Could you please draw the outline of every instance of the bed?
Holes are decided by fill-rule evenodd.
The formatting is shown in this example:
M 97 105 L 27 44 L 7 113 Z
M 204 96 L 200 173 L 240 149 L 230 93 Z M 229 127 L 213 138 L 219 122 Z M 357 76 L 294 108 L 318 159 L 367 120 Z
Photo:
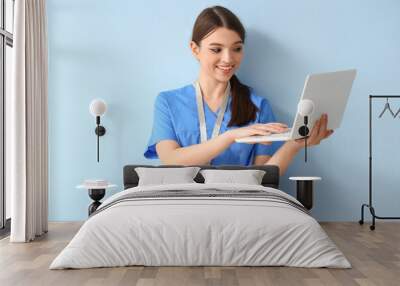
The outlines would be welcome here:
M 143 186 L 138 185 L 139 177 L 135 170 L 138 167 L 161 168 L 178 166 L 129 165 L 124 167 L 124 190 L 107 198 L 82 226 L 72 240 L 52 262 L 49 269 L 112 267 L 136 265 L 153 266 L 276 266 L 309 267 L 350 268 L 350 263 L 327 235 L 318 223 L 295 198 L 279 190 L 279 169 L 275 166 L 253 166 L 249 167 L 235 166 L 198 166 L 202 169 L 247 170 L 252 169 L 265 171 L 261 185 L 254 185 L 227 183 L 204 183 L 204 179 L 199 172 L 192 183 Z

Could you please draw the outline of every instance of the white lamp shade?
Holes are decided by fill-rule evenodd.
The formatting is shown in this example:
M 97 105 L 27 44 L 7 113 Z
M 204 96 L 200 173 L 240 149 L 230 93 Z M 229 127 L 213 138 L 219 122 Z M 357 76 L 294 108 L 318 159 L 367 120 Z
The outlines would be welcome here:
M 107 109 L 107 105 L 106 105 L 105 101 L 104 101 L 100 99 L 95 99 L 91 101 L 89 109 L 91 114 L 94 116 L 101 116 L 105 113 Z
M 306 99 L 304 99 L 300 101 L 298 105 L 298 113 L 302 116 L 308 116 L 312 114 L 314 110 L 314 104 L 312 100 Z

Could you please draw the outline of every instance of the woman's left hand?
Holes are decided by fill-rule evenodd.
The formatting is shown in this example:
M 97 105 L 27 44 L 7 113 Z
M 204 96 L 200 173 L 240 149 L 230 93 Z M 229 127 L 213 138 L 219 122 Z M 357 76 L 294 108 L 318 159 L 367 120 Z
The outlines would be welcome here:
M 332 130 L 327 130 L 327 126 L 328 120 L 327 114 L 323 114 L 320 119 L 316 121 L 312 129 L 308 138 L 307 139 L 307 146 L 319 145 L 322 140 L 327 138 L 331 135 L 332 135 L 334 131 Z M 305 146 L 305 139 L 297 139 L 293 141 L 296 145 L 296 147 L 301 148 Z

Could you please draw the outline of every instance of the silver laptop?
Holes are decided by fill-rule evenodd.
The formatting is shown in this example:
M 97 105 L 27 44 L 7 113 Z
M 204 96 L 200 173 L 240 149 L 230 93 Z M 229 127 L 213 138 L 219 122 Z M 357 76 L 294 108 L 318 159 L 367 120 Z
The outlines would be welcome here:
M 328 113 L 328 122 L 327 129 L 335 129 L 339 128 L 341 123 L 346 106 L 356 74 L 355 68 L 350 70 L 332 72 L 308 75 L 306 79 L 300 101 L 306 99 L 313 101 L 314 106 L 312 114 L 308 118 L 308 127 L 311 132 L 315 122 L 321 117 L 323 113 Z M 296 115 L 292 127 L 287 131 L 283 133 L 276 133 L 265 136 L 250 136 L 234 140 L 239 143 L 253 143 L 279 141 L 285 141 L 302 138 L 298 131 L 300 127 L 304 125 L 304 117 L 302 116 L 296 111 Z

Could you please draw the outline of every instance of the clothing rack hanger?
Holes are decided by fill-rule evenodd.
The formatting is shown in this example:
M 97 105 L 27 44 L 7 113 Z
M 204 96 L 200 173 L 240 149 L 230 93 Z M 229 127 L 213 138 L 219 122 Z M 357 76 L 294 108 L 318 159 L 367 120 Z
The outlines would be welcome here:
M 395 220 L 400 219 L 400 217 L 384 217 L 376 215 L 375 208 L 373 207 L 372 192 L 372 103 L 374 99 L 382 99 L 386 98 L 387 102 L 386 102 L 384 110 L 379 117 L 380 118 L 386 110 L 386 104 L 389 104 L 388 99 L 391 98 L 395 98 L 400 99 L 400 95 L 369 95 L 369 204 L 364 203 L 361 207 L 361 219 L 359 220 L 359 224 L 363 225 L 364 221 L 364 208 L 367 207 L 370 211 L 372 218 L 372 224 L 370 227 L 371 231 L 375 229 L 375 219 L 386 219 Z M 396 112 L 396 116 L 399 113 L 400 109 Z M 389 109 L 393 116 L 393 112 Z
M 386 110 L 390 110 L 389 111 L 393 117 L 397 117 L 396 116 L 397 115 L 400 110 L 399 108 L 399 110 L 396 114 L 396 115 L 394 113 L 390 107 L 390 106 L 387 96 L 386 99 L 386 103 L 383 110 L 379 116 L 380 119 L 386 111 Z
M 395 113 L 394 117 L 396 118 L 397 116 L 400 112 L 400 107 L 396 113 Z

